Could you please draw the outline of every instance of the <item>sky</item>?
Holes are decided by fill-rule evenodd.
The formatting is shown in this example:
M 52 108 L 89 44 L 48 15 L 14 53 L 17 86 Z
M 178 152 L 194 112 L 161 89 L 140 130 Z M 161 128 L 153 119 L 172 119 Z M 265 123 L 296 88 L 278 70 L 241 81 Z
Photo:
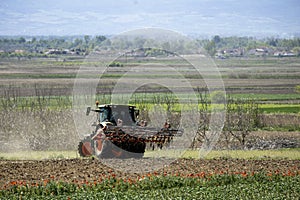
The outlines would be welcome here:
M 45 0 L 0 0 L 0 35 L 112 35 L 136 29 L 153 27 L 171 30 L 187 35 L 206 35 L 210 36 L 214 35 L 227 36 L 249 36 L 270 35 L 287 37 L 291 34 L 300 33 L 300 0 L 239 0 L 84 0 L 53 0 L 49 1 Z

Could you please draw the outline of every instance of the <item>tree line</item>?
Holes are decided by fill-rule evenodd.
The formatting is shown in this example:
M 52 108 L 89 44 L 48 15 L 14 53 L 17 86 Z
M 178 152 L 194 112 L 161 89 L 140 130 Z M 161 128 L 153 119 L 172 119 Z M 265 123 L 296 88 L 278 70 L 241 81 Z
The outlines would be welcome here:
M 56 37 L 52 36 L 46 37 L 10 37 L 0 36 L 0 53 L 11 53 L 17 50 L 22 50 L 31 53 L 38 53 L 42 54 L 51 49 L 59 49 L 61 50 L 66 49 L 84 53 L 85 55 L 94 50 L 130 50 L 140 48 L 151 47 L 155 46 L 166 50 L 170 50 L 177 53 L 183 53 L 187 54 L 192 53 L 194 48 L 203 47 L 210 55 L 214 55 L 219 49 L 233 49 L 242 48 L 247 50 L 264 47 L 265 48 L 274 48 L 289 51 L 295 51 L 299 56 L 300 48 L 300 38 L 294 38 L 290 39 L 269 37 L 269 38 L 258 39 L 254 37 L 239 37 L 235 36 L 227 37 L 221 37 L 217 34 L 210 39 L 182 40 L 170 41 L 156 41 L 156 40 L 139 37 L 129 39 L 125 37 L 115 38 L 112 40 L 110 37 L 101 35 L 95 36 L 85 35 L 83 36 L 66 36 Z
M 76 49 L 84 52 L 90 49 L 92 49 L 96 46 L 100 44 L 108 38 L 102 35 L 93 37 L 86 35 L 84 36 L 80 36 L 74 37 L 70 36 L 60 37 L 42 37 L 38 39 L 35 37 L 25 39 L 25 37 L 16 37 L 10 38 L 0 37 L 0 50 L 7 52 L 12 52 L 18 50 L 23 50 L 32 53 L 43 53 L 50 49 Z
M 235 36 L 229 37 L 225 37 L 221 38 L 220 36 L 216 35 L 212 38 L 213 39 L 199 41 L 207 51 L 210 55 L 214 55 L 218 49 L 233 49 L 242 48 L 246 50 L 247 51 L 252 49 L 261 48 L 271 48 L 281 50 L 289 51 L 293 51 L 296 52 L 299 56 L 300 50 L 300 38 L 294 38 L 290 39 L 282 38 L 278 38 L 270 37 L 261 39 L 257 39 L 253 37 L 239 37 Z

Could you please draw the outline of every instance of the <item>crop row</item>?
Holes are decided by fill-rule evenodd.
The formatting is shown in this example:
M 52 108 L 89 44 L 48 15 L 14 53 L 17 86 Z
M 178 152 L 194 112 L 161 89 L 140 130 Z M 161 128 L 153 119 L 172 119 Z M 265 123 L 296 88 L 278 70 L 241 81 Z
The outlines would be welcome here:
M 58 182 L 51 180 L 44 180 L 37 182 L 13 181 L 2 187 L 0 194 L 0 198 L 22 199 L 33 198 L 52 198 L 66 199 L 87 198 L 92 199 L 107 198 L 128 199 L 137 198 L 180 199 L 203 198 L 259 198 L 264 197 L 268 199 L 276 198 L 281 199 L 287 198 L 292 199 L 296 199 L 300 194 L 299 182 L 300 180 L 300 172 L 293 172 L 289 171 L 284 173 L 277 171 L 266 173 L 242 172 L 228 173 L 222 171 L 217 173 L 207 173 L 203 172 L 195 174 L 186 174 L 188 175 L 174 174 L 170 175 L 165 173 L 159 174 L 155 172 L 144 175 L 133 179 L 128 177 L 126 178 L 118 178 L 115 174 L 111 174 L 93 181 L 88 181 Z
M 62 109 L 71 108 L 73 100 L 71 96 L 36 96 L 34 97 L 12 97 L 0 98 L 1 109 L 11 108 L 28 109 L 40 109 L 41 107 L 51 109 Z M 149 108 L 155 104 L 159 104 L 166 108 L 168 103 L 172 103 L 172 111 L 176 112 L 180 112 L 182 105 L 178 103 L 178 97 L 182 101 L 188 102 L 189 98 L 187 94 L 182 94 L 182 96 L 176 97 L 172 95 L 165 93 L 156 93 L 154 94 L 134 94 L 130 99 L 130 103 L 139 106 L 145 106 Z M 299 113 L 300 109 L 300 104 L 281 104 L 267 103 L 261 104 L 257 103 L 259 106 L 259 111 L 262 113 L 288 113 L 286 114 L 295 113 Z M 99 99 L 102 104 L 109 103 L 111 99 L 110 95 L 98 95 L 94 98 Z M 237 101 L 241 99 L 246 100 L 250 100 L 253 98 L 250 96 L 242 95 L 232 95 L 229 100 L 233 100 Z M 211 110 L 211 108 L 224 107 L 221 105 L 211 104 L 209 99 L 207 99 L 208 109 Z M 128 98 L 124 95 L 120 95 L 119 97 L 113 97 L 119 99 L 123 99 Z M 263 99 L 266 100 L 263 95 L 261 98 L 251 100 L 257 102 Z M 203 105 L 199 104 L 197 108 L 202 109 Z M 295 96 L 290 95 L 286 97 L 294 98 Z

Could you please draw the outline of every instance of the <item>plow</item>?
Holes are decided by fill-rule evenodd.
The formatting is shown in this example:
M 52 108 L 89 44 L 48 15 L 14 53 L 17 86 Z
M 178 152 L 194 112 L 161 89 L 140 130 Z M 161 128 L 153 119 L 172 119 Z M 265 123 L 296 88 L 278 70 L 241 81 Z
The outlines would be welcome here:
M 154 150 L 157 148 L 161 149 L 164 147 L 168 147 L 172 142 L 174 137 L 180 136 L 184 133 L 182 130 L 172 129 L 170 123 L 168 122 L 163 123 L 161 128 L 148 127 L 147 121 L 143 120 L 138 120 L 139 116 L 139 111 L 135 106 L 129 105 L 114 105 L 110 104 L 100 105 L 96 101 L 96 109 L 91 109 L 91 107 L 87 107 L 86 116 L 93 112 L 96 114 L 96 120 L 92 126 L 95 126 L 95 130 L 90 134 L 85 136 L 84 139 L 79 142 L 78 149 L 79 155 L 83 157 L 96 156 L 99 158 L 143 158 L 146 149 Z

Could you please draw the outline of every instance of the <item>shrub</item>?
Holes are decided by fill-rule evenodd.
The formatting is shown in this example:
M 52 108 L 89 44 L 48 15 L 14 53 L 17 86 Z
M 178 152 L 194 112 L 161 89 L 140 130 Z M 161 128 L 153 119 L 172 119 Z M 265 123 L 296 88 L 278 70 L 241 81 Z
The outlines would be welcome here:
M 123 64 L 120 62 L 119 62 L 114 61 L 110 63 L 109 66 L 110 67 L 123 67 Z
M 223 92 L 225 91 L 215 91 L 210 94 L 210 98 L 213 104 L 214 103 L 225 103 L 226 97 L 225 93 Z
M 298 86 L 295 86 L 295 91 L 296 93 L 300 93 L 300 85 L 296 85 Z

